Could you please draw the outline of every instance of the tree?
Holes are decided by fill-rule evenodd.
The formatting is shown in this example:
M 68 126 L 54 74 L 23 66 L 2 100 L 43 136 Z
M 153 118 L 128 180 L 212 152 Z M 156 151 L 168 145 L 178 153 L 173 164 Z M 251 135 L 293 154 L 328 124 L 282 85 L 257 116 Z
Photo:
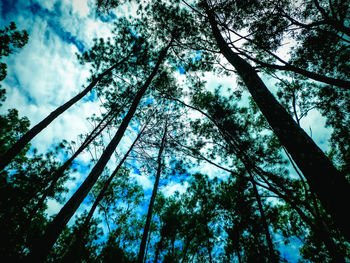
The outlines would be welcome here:
M 97 60 L 97 64 L 96 69 L 97 71 L 101 70 L 101 73 L 97 72 L 91 77 L 90 84 L 82 91 L 78 94 L 62 105 L 52 112 L 45 118 L 40 122 L 33 127 L 28 131 L 1 156 L 0 163 L 0 170 L 3 170 L 24 147 L 36 136 L 53 121 L 87 94 L 101 81 L 108 77 L 114 70 L 119 70 L 123 72 L 127 66 L 127 62 L 131 57 L 139 52 L 139 46 L 137 42 L 131 34 L 118 35 L 127 38 L 125 39 L 116 39 L 117 43 L 121 45 L 116 50 L 121 53 L 114 54 L 112 55 L 116 55 L 109 59 L 113 62 L 109 67 L 105 68 L 101 60 Z M 82 57 L 88 58 L 89 54 L 85 53 Z M 96 45 L 95 48 L 102 48 Z M 127 42 L 130 45 L 126 45 Z
M 48 222 L 48 220 L 45 215 L 45 211 L 48 205 L 44 204 L 37 212 L 33 218 L 30 226 L 25 222 L 39 197 L 42 193 L 41 190 L 46 183 L 50 180 L 50 176 L 60 165 L 56 158 L 57 152 L 49 152 L 45 155 L 35 153 L 33 157 L 27 159 L 25 164 L 13 163 L 14 172 L 6 177 L 7 182 L 2 185 L 1 195 L 6 194 L 6 198 L 2 199 L 1 206 L 1 220 L 2 225 L 1 230 L 2 235 L 1 242 L 5 250 L 1 253 L 15 258 L 24 256 L 26 250 L 31 247 L 34 240 L 36 240 Z M 67 189 L 62 186 L 68 177 L 66 173 L 57 184 L 53 191 L 47 196 L 58 201 L 62 201 L 61 196 Z M 33 200 L 28 203 L 26 201 L 29 197 Z M 8 246 L 12 247 L 9 250 Z
M 84 182 L 60 211 L 48 227 L 43 237 L 42 242 L 38 242 L 27 259 L 35 259 L 42 261 L 47 255 L 50 249 L 54 244 L 62 230 L 86 196 L 97 180 L 121 139 L 130 121 L 133 116 L 140 101 L 158 70 L 165 57 L 167 52 L 171 45 L 172 41 L 170 41 L 168 45 L 161 50 L 157 61 L 152 71 L 138 92 L 132 103 L 128 112 L 125 116 L 118 130 L 98 161 Z
M 341 204 L 341 200 L 347 200 L 350 188 L 349 183 L 334 167 L 330 161 L 312 140 L 308 136 L 293 120 L 285 110 L 281 106 L 269 91 L 256 72 L 250 65 L 231 50 L 221 35 L 213 13 L 205 1 L 204 5 L 212 30 L 218 46 L 224 56 L 235 68 L 247 87 L 252 96 L 269 123 L 282 144 L 283 144 L 307 179 L 311 187 L 317 194 L 323 205 L 332 216 L 334 220 L 347 238 L 350 239 L 350 229 L 348 229 L 347 219 Z M 314 171 L 317 166 L 320 172 L 315 178 Z M 332 193 L 332 195 L 329 195 L 330 188 Z M 293 132 L 293 136 L 289 135 Z
M 130 263 L 135 262 L 135 261 L 132 256 L 127 253 L 121 248 L 118 245 L 115 241 L 115 236 L 113 232 L 111 232 L 101 252 L 100 257 L 101 262 L 115 262 L 116 259 L 118 259 L 118 262 L 123 263 Z
M 287 244 L 293 238 L 301 239 L 299 251 L 304 261 L 346 262 L 350 256 L 348 219 L 339 200 L 348 197 L 348 154 L 350 145 L 347 133 L 349 111 L 347 59 L 348 53 L 348 10 L 343 3 L 319 0 L 299 4 L 289 0 L 277 1 L 197 1 L 189 3 L 184 0 L 162 1 L 125 1 L 97 1 L 98 13 L 102 15 L 112 8 L 138 2 L 137 19 L 117 17 L 112 38 L 95 40 L 92 49 L 78 56 L 81 63 L 91 64 L 91 88 L 100 100 L 100 113 L 89 118 L 93 130 L 80 136 L 77 143 L 64 141 L 60 146 L 45 154 L 38 154 L 28 142 L 0 173 L 3 185 L 0 189 L 0 215 L 2 243 L 1 255 L 10 261 L 27 260 L 54 262 L 109 262 L 117 260 L 124 262 L 217 262 L 286 262 L 278 247 L 280 239 Z M 90 152 L 92 167 L 85 180 L 57 214 L 48 219 L 46 201 L 52 198 L 63 204 L 64 181 L 69 177 L 70 167 L 82 151 Z M 300 126 L 302 118 L 315 108 L 322 113 L 333 130 L 331 151 L 324 154 Z M 29 121 L 12 110 L 0 117 L 0 149 L 6 152 L 28 131 Z M 210 93 L 206 74 L 238 75 L 236 91 L 219 87 Z M 155 175 L 154 187 L 145 214 L 142 188 L 135 182 L 147 175 Z M 287 38 L 297 41 L 289 60 L 277 55 Z M 278 102 L 261 79 L 269 74 L 278 88 Z M 67 225 L 82 204 L 92 206 L 71 224 Z M 128 150 L 122 150 L 125 142 L 135 130 L 138 134 Z M 56 157 L 65 149 L 63 165 Z M 239 100 L 246 94 L 245 85 L 252 96 Z M 324 170 L 315 174 L 315 166 Z M 170 193 L 180 185 L 180 192 Z M 327 189 L 337 189 L 332 196 Z M 315 47 L 313 41 L 323 42 Z
M 346 32 L 344 24 L 340 26 L 349 12 L 348 8 L 342 8 L 343 3 L 334 3 L 323 1 L 311 1 L 306 4 L 287 1 L 252 1 L 248 2 L 228 1 L 214 6 L 221 15 L 218 22 L 235 40 L 228 43 L 236 52 L 253 62 L 258 68 L 267 72 L 276 71 L 292 72 L 301 77 L 318 81 L 322 88 L 326 84 L 331 85 L 333 89 L 340 87 L 341 91 L 349 88 L 346 58 L 350 55 L 347 49 Z M 283 55 L 278 55 L 278 50 L 290 40 L 295 41 L 291 50 L 291 58 L 283 58 Z M 325 12 L 322 8 L 333 9 L 333 18 L 325 18 Z M 317 46 L 313 43 L 322 43 Z M 249 33 L 239 33 L 244 31 Z M 335 23 L 334 21 L 340 19 Z
M 83 261 L 88 262 L 97 262 L 98 256 L 99 247 L 101 242 L 100 240 L 102 236 L 102 230 L 99 224 L 101 220 L 97 219 L 94 219 L 89 222 L 89 226 L 82 239 L 84 245 L 75 248 L 75 252 L 78 258 L 79 258 L 79 262 Z M 47 262 L 62 262 L 64 253 L 67 250 L 84 223 L 86 218 L 86 213 L 84 213 L 78 217 L 74 224 L 70 227 L 67 226 L 51 251 L 46 261 Z
M 31 211 L 28 220 L 28 225 L 30 222 L 35 215 L 38 210 L 43 204 L 49 193 L 53 191 L 58 181 L 64 176 L 65 172 L 72 164 L 76 157 L 86 149 L 103 131 L 117 116 L 121 114 L 121 108 L 126 105 L 125 101 L 121 106 L 112 109 L 107 113 L 93 130 L 86 137 L 80 146 L 68 160 L 66 160 L 62 166 L 54 172 L 54 173 L 48 187 L 46 188 L 41 197 L 38 201 L 36 205 Z
M 115 169 L 104 183 L 104 184 L 97 196 L 90 210 L 81 227 L 77 233 L 75 238 L 70 246 L 69 250 L 64 257 L 62 262 L 73 262 L 77 260 L 78 255 L 75 250 L 84 244 L 83 237 L 86 233 L 89 227 L 90 222 L 97 207 L 100 203 L 102 199 L 106 199 L 106 191 L 111 188 L 121 188 L 123 192 L 127 185 L 122 186 L 124 180 L 119 180 L 122 182 L 115 182 L 112 187 L 111 185 L 116 176 L 124 173 L 122 167 L 127 158 L 142 135 L 146 125 L 141 129 L 141 130 L 128 150 Z M 110 197 L 113 201 L 118 200 L 115 196 Z M 108 204 L 107 207 L 111 208 L 111 204 Z M 126 179 L 121 176 L 121 179 Z M 107 217 L 106 212 L 105 210 L 105 216 Z M 107 220 L 107 225 L 109 225 Z M 133 192 L 133 189 L 130 191 Z M 128 173 L 125 174 L 128 175 Z
M 168 126 L 167 120 L 165 120 L 164 125 L 164 129 L 158 153 L 157 162 L 157 169 L 155 181 L 154 185 L 150 202 L 148 208 L 147 216 L 145 225 L 144 229 L 140 246 L 137 262 L 142 263 L 144 258 L 147 239 L 152 217 L 153 209 L 154 204 L 158 190 L 159 182 L 162 170 L 162 156 L 164 148 L 165 148 L 167 132 L 167 124 Z

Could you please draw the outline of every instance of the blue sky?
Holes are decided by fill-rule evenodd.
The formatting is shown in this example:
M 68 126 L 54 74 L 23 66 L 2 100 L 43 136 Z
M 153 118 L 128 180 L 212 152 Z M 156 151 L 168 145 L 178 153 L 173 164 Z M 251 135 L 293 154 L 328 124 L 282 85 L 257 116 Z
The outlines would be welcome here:
M 90 77 L 89 67 L 80 65 L 76 57 L 76 53 L 86 50 L 93 45 L 93 38 L 111 36 L 112 25 L 110 21 L 117 17 L 113 14 L 100 18 L 96 16 L 93 1 L 78 0 L 72 1 L 16 0 L 18 1 L 0 1 L 0 25 L 4 26 L 14 20 L 19 30 L 27 30 L 29 34 L 29 41 L 27 45 L 6 59 L 8 67 L 8 75 L 2 85 L 7 90 L 7 99 L 0 111 L 4 113 L 10 108 L 18 108 L 20 116 L 27 116 L 30 120 L 32 126 L 40 121 L 56 108 L 82 90 L 82 86 L 87 84 L 86 80 Z M 93 92 L 63 114 L 50 125 L 38 136 L 31 142 L 41 153 L 46 151 L 64 139 L 68 141 L 77 141 L 80 134 L 89 132 L 92 127 L 86 118 L 101 112 L 100 103 Z M 67 195 L 68 199 L 83 181 L 87 175 L 88 167 L 91 156 L 87 153 L 83 153 L 77 159 L 74 166 L 78 170 L 72 177 L 76 180 L 68 181 L 67 185 L 71 191 Z M 131 130 L 127 132 L 126 136 L 118 147 L 117 151 L 122 154 L 132 142 L 137 128 L 134 123 Z M 153 179 L 139 174 L 135 171 L 134 177 L 145 189 L 150 194 L 153 184 Z M 49 214 L 57 213 L 62 205 L 50 200 L 49 205 Z M 174 184 L 169 184 L 169 193 L 178 190 L 179 186 Z M 86 208 L 83 203 L 80 212 Z M 111 163 L 116 162 L 113 157 Z
M 0 24 L 2 28 L 14 20 L 19 30 L 26 29 L 29 34 L 29 42 L 25 47 L 4 60 L 8 65 L 8 75 L 2 85 L 7 91 L 7 99 L 0 111 L 2 114 L 10 108 L 18 108 L 20 116 L 27 116 L 33 125 L 41 120 L 57 107 L 82 90 L 82 86 L 87 84 L 86 81 L 89 76 L 88 66 L 81 66 L 76 58 L 76 53 L 85 51 L 91 47 L 93 38 L 110 36 L 112 28 L 111 21 L 117 17 L 114 13 L 98 19 L 94 10 L 94 2 L 89 0 L 71 0 L 56 1 L 34 0 L 1 0 L 0 5 Z M 85 119 L 93 114 L 100 111 L 100 103 L 93 93 L 85 99 L 74 106 L 56 120 L 36 138 L 33 141 L 33 145 L 38 148 L 39 152 L 44 152 L 63 139 L 69 140 L 77 140 L 78 135 L 91 130 L 91 126 Z M 311 126 L 313 137 L 323 150 L 327 150 L 330 131 L 323 127 L 324 121 L 318 112 L 313 111 L 300 123 L 309 135 Z M 66 185 L 71 189 L 75 189 L 82 182 L 85 177 L 90 156 L 86 153 L 78 157 L 79 170 L 74 174 L 76 181 L 71 181 Z M 235 81 L 231 78 L 215 76 L 208 72 L 205 76 L 208 89 L 213 89 L 220 83 L 224 88 L 231 88 Z M 283 246 L 283 252 L 291 262 L 296 260 L 297 242 L 292 245 Z M 135 177 L 139 183 L 143 185 L 148 194 L 151 190 L 153 179 L 140 176 L 136 172 Z M 218 170 L 211 165 L 203 164 L 200 169 L 212 177 L 218 174 Z M 118 148 L 119 153 L 124 151 L 132 141 L 132 136 L 128 136 Z M 49 214 L 57 212 L 60 207 L 55 201 L 49 201 Z M 170 183 L 166 191 L 169 195 L 180 188 L 179 184 Z M 265 79 L 267 83 L 272 83 L 270 79 Z M 179 73 L 178 79 L 184 78 Z M 85 209 L 84 204 L 80 209 Z M 180 73 L 185 73 L 180 69 Z
M 29 42 L 25 47 L 8 57 L 5 61 L 8 65 L 8 75 L 2 85 L 7 90 L 7 99 L 0 111 L 4 113 L 8 108 L 18 108 L 20 116 L 27 116 L 33 125 L 41 120 L 57 107 L 82 90 L 82 86 L 86 84 L 86 80 L 89 76 L 88 66 L 83 66 L 78 63 L 75 53 L 82 52 L 91 46 L 93 38 L 111 34 L 111 25 L 102 21 L 95 15 L 92 2 L 78 1 L 27 1 L 19 0 L 15 1 L 0 1 L 0 10 L 1 16 L 0 23 L 2 27 L 8 25 L 10 21 L 14 21 L 20 30 L 25 29 L 29 34 Z M 64 139 L 68 141 L 77 140 L 79 134 L 90 131 L 91 126 L 85 119 L 95 113 L 100 113 L 99 104 L 95 95 L 92 93 L 66 112 L 33 140 L 33 146 L 38 148 L 39 152 L 45 152 L 51 147 L 53 143 L 57 143 Z M 77 180 L 68 182 L 68 188 L 74 189 L 80 184 L 86 175 L 87 167 L 90 156 L 85 153 L 79 156 L 77 165 L 78 171 L 74 175 Z M 50 214 L 58 211 L 60 205 L 52 201 L 50 205 Z

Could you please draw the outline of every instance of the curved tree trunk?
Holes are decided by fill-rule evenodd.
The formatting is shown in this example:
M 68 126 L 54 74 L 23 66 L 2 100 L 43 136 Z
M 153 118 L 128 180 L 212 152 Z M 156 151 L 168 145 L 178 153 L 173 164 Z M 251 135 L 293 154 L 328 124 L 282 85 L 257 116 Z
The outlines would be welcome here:
M 68 222 L 87 195 L 104 169 L 115 149 L 117 147 L 127 128 L 131 119 L 136 111 L 138 105 L 142 97 L 151 83 L 165 57 L 168 50 L 172 42 L 172 41 L 161 51 L 155 66 L 152 72 L 138 92 L 134 99 L 128 112 L 125 116 L 118 130 L 113 138 L 106 148 L 99 160 L 83 183 L 64 206 L 48 226 L 46 232 L 39 242 L 35 244 L 31 252 L 27 257 L 28 262 L 43 262 L 49 253 L 54 244 Z
M 62 105 L 52 112 L 44 119 L 24 134 L 12 147 L 7 150 L 7 152 L 0 157 L 0 171 L 4 169 L 22 150 L 30 141 L 44 129 L 54 120 L 60 115 L 81 99 L 96 86 L 97 83 L 104 77 L 110 74 L 116 68 L 127 60 L 131 54 L 129 55 L 99 75 L 95 78 L 93 78 L 92 82 L 81 92 L 67 102 Z
M 216 23 L 214 15 L 209 9 L 208 4 L 204 1 L 207 13 L 214 37 L 221 52 L 236 70 L 245 83 L 250 93 L 281 143 L 288 151 L 299 168 L 307 179 L 312 189 L 318 196 L 322 204 L 326 210 L 331 216 L 347 240 L 350 241 L 350 215 L 344 207 L 343 203 L 347 200 L 350 200 L 350 184 L 345 178 L 333 165 L 321 150 L 305 132 L 295 122 L 269 91 L 252 66 L 232 51 L 224 40 Z

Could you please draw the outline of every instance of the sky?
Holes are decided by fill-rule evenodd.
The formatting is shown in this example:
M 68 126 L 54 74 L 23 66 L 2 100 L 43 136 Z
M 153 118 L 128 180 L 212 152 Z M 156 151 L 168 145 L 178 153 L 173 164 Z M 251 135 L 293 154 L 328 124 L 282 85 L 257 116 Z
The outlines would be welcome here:
M 116 18 L 116 14 L 102 17 L 97 16 L 94 9 L 94 0 L 68 0 L 56 1 L 34 0 L 1 0 L 0 5 L 0 24 L 1 28 L 8 25 L 11 21 L 15 22 L 19 30 L 27 30 L 29 34 L 29 41 L 27 45 L 4 60 L 8 67 L 8 75 L 1 85 L 6 89 L 7 99 L 0 109 L 1 115 L 11 108 L 17 108 L 21 117 L 27 116 L 34 126 L 52 111 L 82 90 L 89 75 L 88 65 L 80 65 L 76 57 L 76 53 L 88 50 L 92 45 L 94 38 L 111 36 L 112 26 L 110 22 Z M 45 152 L 64 138 L 68 141 L 77 140 L 78 135 L 91 130 L 91 124 L 85 119 L 95 113 L 100 113 L 100 102 L 92 96 L 88 96 L 71 108 L 57 119 L 32 141 L 32 145 L 41 152 Z M 307 117 L 301 120 L 301 125 L 309 135 L 312 128 L 312 137 L 322 150 L 328 150 L 329 129 L 324 128 L 324 120 L 317 111 L 311 111 Z M 89 154 L 85 153 L 78 157 L 80 167 L 74 175 L 77 180 L 68 182 L 69 189 L 75 189 L 83 181 L 90 158 Z M 212 90 L 220 83 L 224 88 L 232 88 L 236 82 L 232 78 L 216 76 L 209 73 L 205 76 L 207 83 L 207 87 Z M 133 175 L 149 192 L 153 185 L 152 179 L 137 174 Z M 286 256 L 292 262 L 297 256 L 297 247 L 288 246 L 282 249 Z M 209 164 L 204 164 L 200 168 L 212 177 L 218 175 L 218 170 Z M 178 190 L 183 190 L 177 183 L 170 183 L 163 191 L 167 196 Z M 48 213 L 53 214 L 58 212 L 62 205 L 50 200 Z M 122 141 L 121 149 L 125 149 L 132 142 L 131 138 Z M 274 91 L 272 79 L 264 78 L 265 83 Z M 80 211 L 86 208 L 83 204 Z M 134 11 L 129 9 L 122 12 Z

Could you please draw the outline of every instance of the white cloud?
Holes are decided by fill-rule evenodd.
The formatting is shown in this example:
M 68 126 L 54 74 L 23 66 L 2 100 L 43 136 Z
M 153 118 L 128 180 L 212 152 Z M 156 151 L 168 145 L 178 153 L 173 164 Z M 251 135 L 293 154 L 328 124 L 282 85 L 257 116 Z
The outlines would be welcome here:
M 74 0 L 72 1 L 73 9 L 73 14 L 77 13 L 80 17 L 85 17 L 89 14 L 90 10 L 89 6 L 87 2 L 89 2 L 86 0 Z
M 329 140 L 332 132 L 332 128 L 326 128 L 325 125 L 325 121 L 326 123 L 325 117 L 322 116 L 319 111 L 315 110 L 311 110 L 306 117 L 302 118 L 300 122 L 302 127 L 305 131 L 315 142 L 323 151 L 325 151 L 329 150 L 330 145 Z
M 82 85 L 87 85 L 86 80 L 89 76 L 88 67 L 80 65 L 76 58 L 75 54 L 78 50 L 73 41 L 61 38 L 65 36 L 56 35 L 61 32 L 56 30 L 53 25 L 63 28 L 63 33 L 70 34 L 75 40 L 92 45 L 92 36 L 98 36 L 110 34 L 110 26 L 97 19 L 87 17 L 90 11 L 86 1 L 76 1 L 72 3 L 65 1 L 62 10 L 63 14 L 59 17 L 40 15 L 29 12 L 27 8 L 15 18 L 18 28 L 29 30 L 29 41 L 26 46 L 6 59 L 8 66 L 8 76 L 2 84 L 7 91 L 7 99 L 4 105 L 0 110 L 4 114 L 8 108 L 18 108 L 20 116 L 27 116 L 30 120 L 32 126 L 38 123 L 50 113 L 82 90 Z M 47 151 L 53 143 L 59 142 L 63 139 L 77 140 L 77 135 L 91 131 L 91 125 L 85 120 L 94 113 L 100 114 L 99 102 L 94 102 L 81 100 L 60 116 L 32 140 L 32 145 L 42 152 Z M 65 185 L 71 190 L 76 188 L 89 173 L 83 173 L 75 173 L 70 176 L 75 177 L 75 181 L 70 180 Z M 50 199 L 48 211 L 50 215 L 57 213 L 62 205 Z M 90 160 L 90 155 L 83 152 L 78 158 L 85 166 Z M 55 2 L 50 3 L 40 3 L 45 8 L 53 12 Z M 65 197 L 70 197 L 73 192 L 71 191 Z M 68 13 L 73 7 L 73 14 Z M 4 21 L 6 25 L 10 21 Z M 48 19 L 53 20 L 51 24 Z
M 60 210 L 62 206 L 61 204 L 60 204 L 56 201 L 52 199 L 48 199 L 47 203 L 48 209 L 47 208 L 46 213 L 47 213 L 49 217 L 50 216 L 57 214 Z
M 152 190 L 154 185 L 154 181 L 148 176 L 135 174 L 132 174 L 131 177 L 135 178 L 136 182 L 140 185 L 142 186 L 145 191 Z
M 166 196 L 164 197 L 169 197 L 173 195 L 176 191 L 180 193 L 181 194 L 183 194 L 186 190 L 188 188 L 189 184 L 186 180 L 183 184 L 172 182 L 171 182 L 165 186 L 161 188 L 161 192 Z

